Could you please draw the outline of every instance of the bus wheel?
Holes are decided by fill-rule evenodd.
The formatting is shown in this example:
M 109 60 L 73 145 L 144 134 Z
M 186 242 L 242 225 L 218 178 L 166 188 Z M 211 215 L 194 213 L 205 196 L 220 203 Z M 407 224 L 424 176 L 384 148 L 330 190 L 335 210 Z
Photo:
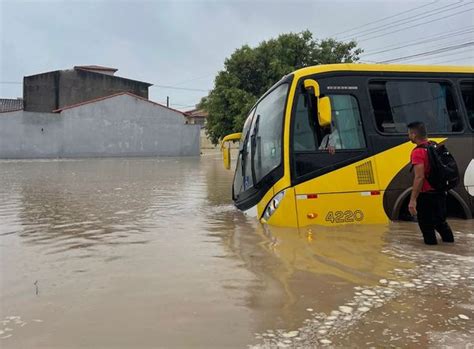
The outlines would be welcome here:
M 447 196 L 447 218 L 455 218 L 468 219 L 472 218 L 467 205 L 465 204 L 463 199 L 456 192 L 450 191 Z M 410 198 L 409 194 L 404 200 L 400 208 L 398 216 L 398 220 L 405 221 L 416 221 L 415 217 L 412 217 L 408 210 L 408 206 Z

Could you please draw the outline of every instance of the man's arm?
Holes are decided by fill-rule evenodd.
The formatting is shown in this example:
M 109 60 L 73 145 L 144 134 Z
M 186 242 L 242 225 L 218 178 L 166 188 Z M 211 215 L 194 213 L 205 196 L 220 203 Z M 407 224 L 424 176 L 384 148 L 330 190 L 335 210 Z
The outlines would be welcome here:
M 414 216 L 418 213 L 417 212 L 416 205 L 418 196 L 421 191 L 423 185 L 424 179 L 424 164 L 421 163 L 419 164 L 414 165 L 414 175 L 413 186 L 409 204 L 408 207 L 410 213 Z
M 327 149 L 326 146 L 327 143 L 328 145 L 328 140 L 329 136 L 327 133 L 323 138 L 318 149 L 320 150 L 324 150 Z
M 335 152 L 338 139 L 338 135 L 335 133 L 338 131 L 333 130 L 329 135 L 329 143 L 327 148 L 329 153 L 334 156 Z

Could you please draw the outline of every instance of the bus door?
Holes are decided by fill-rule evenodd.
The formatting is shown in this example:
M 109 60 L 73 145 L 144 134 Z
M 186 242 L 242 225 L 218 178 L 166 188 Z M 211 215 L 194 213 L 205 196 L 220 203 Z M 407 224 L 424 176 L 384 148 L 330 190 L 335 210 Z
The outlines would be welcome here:
M 376 206 L 382 207 L 374 160 L 370 156 L 362 123 L 361 112 L 357 91 L 335 91 L 328 89 L 328 85 L 321 82 L 321 96 L 329 97 L 331 109 L 330 122 L 325 124 L 317 117 L 314 108 L 318 103 L 312 100 L 314 96 L 302 87 L 298 89 L 293 108 L 291 145 L 292 163 L 292 183 L 295 189 L 298 222 L 299 226 L 314 224 L 332 225 L 363 222 L 386 221 L 386 217 L 381 209 L 375 209 Z

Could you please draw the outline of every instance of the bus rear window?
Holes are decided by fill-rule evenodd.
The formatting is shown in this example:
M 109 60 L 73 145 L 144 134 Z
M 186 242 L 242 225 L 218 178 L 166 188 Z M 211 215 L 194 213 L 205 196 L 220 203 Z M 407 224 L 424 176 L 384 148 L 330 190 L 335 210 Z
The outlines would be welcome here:
M 469 81 L 471 82 L 465 82 L 461 83 L 461 87 L 462 97 L 466 110 L 468 118 L 469 121 L 472 128 L 474 129 L 474 81 Z
M 421 121 L 426 124 L 428 132 L 433 133 L 442 133 L 459 132 L 463 130 L 463 126 L 462 121 L 454 100 L 454 95 L 452 87 L 447 83 L 439 82 L 417 81 L 377 81 L 369 83 L 369 89 L 374 113 L 378 130 L 385 133 L 406 133 L 406 125 L 414 121 Z

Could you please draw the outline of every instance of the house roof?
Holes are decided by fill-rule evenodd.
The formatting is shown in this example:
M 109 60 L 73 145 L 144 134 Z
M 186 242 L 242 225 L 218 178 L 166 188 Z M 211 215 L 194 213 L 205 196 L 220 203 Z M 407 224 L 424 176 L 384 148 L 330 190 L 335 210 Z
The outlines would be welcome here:
M 199 118 L 207 118 L 208 116 L 208 112 L 204 111 L 205 110 L 194 108 L 196 109 L 189 110 L 184 112 L 186 116 L 190 117 Z
M 16 99 L 0 98 L 0 113 L 7 112 L 17 111 L 23 109 L 23 99 L 19 98 Z
M 85 65 L 83 66 L 74 66 L 74 69 L 81 69 L 90 70 L 88 69 L 94 70 L 98 70 L 115 72 L 119 69 L 108 67 L 96 65 Z
M 120 92 L 118 93 L 113 94 L 106 96 L 97 98 L 86 101 L 71 105 L 60 108 L 52 111 L 54 113 L 60 113 L 65 110 L 76 108 L 85 105 L 94 103 L 111 98 L 122 95 L 128 95 L 135 98 L 155 105 L 174 111 L 179 113 L 184 116 L 186 114 L 178 110 L 171 108 L 168 107 L 164 105 L 147 99 L 129 92 Z

